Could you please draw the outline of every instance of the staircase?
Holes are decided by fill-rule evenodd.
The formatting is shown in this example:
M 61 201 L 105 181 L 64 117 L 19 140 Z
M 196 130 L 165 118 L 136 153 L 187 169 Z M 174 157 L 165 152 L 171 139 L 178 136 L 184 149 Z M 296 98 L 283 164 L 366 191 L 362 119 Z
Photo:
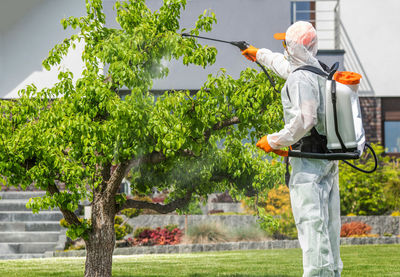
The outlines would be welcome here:
M 34 214 L 26 208 L 26 204 L 30 198 L 43 196 L 45 192 L 36 192 L 14 191 L 12 192 L 0 192 L 0 259 L 15 259 L 40 258 L 45 257 L 44 253 L 47 251 L 62 250 L 65 242 L 65 235 L 63 235 L 62 228 L 59 224 L 59 220 L 63 217 L 60 211 L 42 211 L 38 214 Z

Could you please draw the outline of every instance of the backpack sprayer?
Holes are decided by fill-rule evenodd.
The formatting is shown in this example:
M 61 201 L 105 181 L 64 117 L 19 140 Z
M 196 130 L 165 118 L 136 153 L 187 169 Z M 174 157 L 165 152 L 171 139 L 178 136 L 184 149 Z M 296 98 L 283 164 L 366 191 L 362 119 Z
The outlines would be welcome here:
M 365 142 L 365 137 L 362 124 L 360 104 L 357 92 L 361 75 L 351 72 L 338 72 L 339 63 L 337 62 L 330 68 L 320 62 L 326 72 L 318 68 L 308 65 L 300 67 L 293 71 L 303 70 L 311 72 L 325 78 L 326 80 L 325 98 L 326 124 L 326 136 L 321 135 L 312 127 L 311 135 L 302 139 L 297 143 L 290 147 L 288 151 L 275 151 L 278 155 L 283 156 L 303 158 L 334 160 L 341 160 L 355 169 L 365 173 L 371 173 L 375 171 L 378 165 L 376 154 L 370 145 Z M 369 149 L 373 156 L 375 164 L 373 170 L 364 170 L 347 161 L 359 159 L 365 147 Z M 231 44 L 243 51 L 249 47 L 248 43 L 244 41 L 228 41 L 183 33 L 182 36 L 187 37 L 191 37 L 214 41 Z M 275 82 L 263 65 L 256 61 L 256 63 L 264 72 L 276 92 L 280 92 L 275 87 Z

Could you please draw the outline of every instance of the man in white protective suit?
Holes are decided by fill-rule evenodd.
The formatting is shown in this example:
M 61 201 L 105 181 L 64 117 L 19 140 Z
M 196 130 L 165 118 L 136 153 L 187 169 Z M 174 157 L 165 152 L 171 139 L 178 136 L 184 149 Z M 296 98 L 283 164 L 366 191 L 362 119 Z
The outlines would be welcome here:
M 242 52 L 245 57 L 252 61 L 257 61 L 266 66 L 280 76 L 287 80 L 281 94 L 285 123 L 284 128 L 278 132 L 264 136 L 256 145 L 268 153 L 284 147 L 292 146 L 300 142 L 305 143 L 316 131 L 320 137 L 326 136 L 324 99 L 323 95 L 326 79 L 312 72 L 304 70 L 295 70 L 302 66 L 308 65 L 324 70 L 328 70 L 316 58 L 318 43 L 316 31 L 309 22 L 299 21 L 290 26 L 285 33 L 280 33 L 273 35 L 277 39 L 282 40 L 285 48 L 284 54 L 273 52 L 267 49 L 258 49 L 252 46 Z M 334 161 L 303 158 L 289 158 L 292 169 L 289 185 L 292 209 L 298 232 L 298 236 L 303 254 L 303 276 L 340 276 L 343 266 L 340 256 L 340 203 L 338 179 L 338 162 Z

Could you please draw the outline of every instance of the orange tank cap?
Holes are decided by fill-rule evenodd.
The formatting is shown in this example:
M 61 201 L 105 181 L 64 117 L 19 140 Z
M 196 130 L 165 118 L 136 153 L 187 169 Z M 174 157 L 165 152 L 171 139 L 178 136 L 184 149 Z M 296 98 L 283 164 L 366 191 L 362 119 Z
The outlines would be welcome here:
M 360 74 L 354 72 L 342 71 L 337 71 L 334 75 L 334 80 L 340 83 L 348 85 L 352 85 L 359 84 L 362 77 Z

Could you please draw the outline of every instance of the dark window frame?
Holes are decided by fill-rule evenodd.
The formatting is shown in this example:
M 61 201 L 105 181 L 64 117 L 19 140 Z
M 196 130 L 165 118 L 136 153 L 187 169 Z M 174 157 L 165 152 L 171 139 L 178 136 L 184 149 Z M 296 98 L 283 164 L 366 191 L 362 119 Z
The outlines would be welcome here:
M 383 146 L 386 147 L 385 128 L 385 122 L 396 121 L 400 121 L 400 97 L 382 97 L 381 108 L 381 114 L 382 122 L 381 126 L 382 142 Z M 385 154 L 391 156 L 396 157 L 400 157 L 400 152 L 385 152 Z

